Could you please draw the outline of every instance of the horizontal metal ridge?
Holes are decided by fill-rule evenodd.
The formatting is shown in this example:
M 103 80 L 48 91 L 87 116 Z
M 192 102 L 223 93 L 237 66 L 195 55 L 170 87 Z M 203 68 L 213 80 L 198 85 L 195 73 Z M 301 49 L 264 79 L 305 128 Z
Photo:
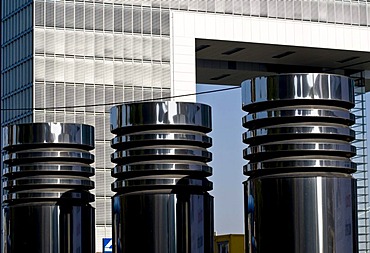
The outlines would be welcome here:
M 71 175 L 83 175 L 87 177 L 93 176 L 95 174 L 95 170 L 93 167 L 81 165 L 54 164 L 45 164 L 39 163 L 41 164 L 35 164 L 15 166 L 5 166 L 3 170 L 3 176 L 10 178 L 15 177 L 19 177 L 23 175 L 52 175 L 59 174 L 64 175 L 62 174 Z

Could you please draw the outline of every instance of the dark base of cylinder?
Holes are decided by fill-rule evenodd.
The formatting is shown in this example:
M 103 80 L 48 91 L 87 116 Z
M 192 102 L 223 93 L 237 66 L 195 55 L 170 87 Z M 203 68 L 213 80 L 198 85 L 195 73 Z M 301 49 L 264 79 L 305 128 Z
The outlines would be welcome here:
M 321 173 L 321 175 L 302 175 L 287 176 L 281 175 L 252 178 L 245 182 L 245 201 L 246 253 L 282 252 L 287 253 L 310 253 L 314 252 L 329 253 L 353 253 L 358 252 L 357 237 L 357 221 L 356 180 L 347 175 L 339 174 Z
M 113 252 L 118 253 L 189 253 L 193 252 L 202 253 L 213 253 L 213 235 L 214 231 L 213 220 L 213 197 L 208 194 L 171 193 L 147 192 L 136 193 L 117 195 L 113 197 Z
M 64 253 L 95 253 L 95 209 L 89 205 L 80 206 L 74 205 L 65 205 L 61 206 L 51 203 L 35 203 L 33 204 L 28 204 L 9 206 L 3 207 L 4 222 L 3 253 L 35 252 L 40 253 L 49 253 L 53 252 Z

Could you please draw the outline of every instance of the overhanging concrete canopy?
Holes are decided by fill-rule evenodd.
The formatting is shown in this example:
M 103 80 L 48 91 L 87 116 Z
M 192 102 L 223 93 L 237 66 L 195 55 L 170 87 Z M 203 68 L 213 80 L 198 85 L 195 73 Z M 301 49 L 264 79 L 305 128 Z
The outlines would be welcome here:
M 244 80 L 254 77 L 264 75 L 270 75 L 280 73 L 296 73 L 319 72 L 332 73 L 365 78 L 366 90 L 370 91 L 370 52 L 305 47 L 289 46 L 266 44 L 228 41 L 218 40 L 196 39 L 195 47 L 196 53 L 196 79 L 197 83 L 219 84 L 230 85 L 239 85 Z

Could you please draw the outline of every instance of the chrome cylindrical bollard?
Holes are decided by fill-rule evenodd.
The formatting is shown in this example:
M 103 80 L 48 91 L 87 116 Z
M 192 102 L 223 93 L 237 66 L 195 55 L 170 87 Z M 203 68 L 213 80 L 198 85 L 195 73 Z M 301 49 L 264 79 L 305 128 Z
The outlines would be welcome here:
M 249 145 L 244 151 L 244 158 L 250 162 L 244 166 L 244 174 L 251 177 L 244 183 L 245 191 L 245 220 L 247 253 L 259 253 L 273 251 L 290 253 L 297 252 L 307 253 L 312 252 L 335 253 L 357 252 L 356 181 L 350 174 L 356 171 L 356 164 L 350 160 L 356 153 L 356 148 L 349 143 L 355 139 L 355 132 L 349 128 L 355 121 L 355 116 L 348 110 L 354 106 L 354 82 L 347 77 L 327 74 L 289 74 L 256 78 L 242 82 L 243 110 L 249 113 L 243 119 L 243 124 L 248 130 L 243 136 L 243 142 Z
M 112 214 L 113 230 L 113 252 L 120 253 L 148 252 L 159 253 L 213 252 L 213 197 L 207 193 L 212 189 L 212 183 L 205 178 L 212 174 L 212 168 L 206 164 L 212 159 L 211 153 L 206 150 L 212 145 L 212 139 L 205 134 L 211 131 L 211 108 L 206 105 L 196 103 L 174 102 L 149 102 L 147 103 L 133 103 L 116 106 L 111 109 L 111 132 L 117 136 L 112 139 L 112 147 L 116 150 L 112 155 L 112 161 L 118 165 L 112 170 L 112 176 L 117 179 L 112 185 L 112 190 L 116 192 L 113 198 Z
M 94 196 L 88 191 L 94 188 L 94 182 L 89 178 L 95 174 L 95 170 L 89 165 L 94 162 L 94 157 L 89 151 L 94 148 L 94 130 L 92 126 L 66 123 L 32 123 L 26 124 L 13 125 L 3 128 L 3 148 L 5 152 L 3 159 L 4 164 L 3 177 L 4 253 L 27 252 L 38 252 L 42 253 L 59 252 L 95 252 L 95 209 L 89 204 L 94 201 Z

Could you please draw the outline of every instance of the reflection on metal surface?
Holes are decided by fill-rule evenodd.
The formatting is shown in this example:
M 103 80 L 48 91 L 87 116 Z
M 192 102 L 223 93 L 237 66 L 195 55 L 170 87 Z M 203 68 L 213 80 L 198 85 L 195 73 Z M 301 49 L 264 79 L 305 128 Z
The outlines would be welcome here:
M 357 230 L 356 201 L 351 201 L 356 198 L 356 180 L 349 175 L 324 173 L 319 174 L 304 173 L 300 174 L 282 174 L 252 178 L 245 182 L 245 226 L 247 230 L 247 252 L 252 253 L 279 252 L 310 253 L 314 252 L 327 253 L 344 253 L 357 252 Z
M 245 183 L 246 244 L 248 253 L 283 252 L 289 253 L 306 252 L 332 253 L 357 252 L 356 190 L 355 181 L 349 174 L 356 171 L 356 164 L 350 161 L 356 153 L 356 148 L 349 143 L 357 137 L 350 126 L 355 123 L 355 116 L 348 111 L 354 106 L 354 82 L 347 77 L 325 74 L 293 74 L 257 78 L 242 82 L 243 110 L 249 113 L 243 119 L 243 126 L 249 129 L 243 136 L 243 142 L 249 145 L 244 151 L 243 155 L 249 162 L 243 169 L 244 174 L 251 177 Z
M 151 103 L 136 103 L 120 105 L 111 109 L 111 132 L 117 135 L 112 141 L 112 147 L 116 149 L 111 158 L 117 165 L 112 171 L 112 176 L 118 179 L 112 184 L 112 190 L 117 193 L 113 198 L 113 252 L 118 253 L 148 252 L 159 253 L 186 253 L 195 252 L 204 253 L 213 252 L 213 197 L 206 192 L 212 189 L 212 183 L 205 178 L 212 175 L 212 168 L 206 164 L 212 160 L 212 154 L 206 150 L 213 144 L 211 138 L 206 135 L 211 129 L 211 108 L 206 105 L 194 103 L 170 102 L 153 102 Z
M 4 230 L 4 253 L 23 252 L 38 252 L 42 253 L 57 252 L 95 252 L 95 210 L 89 203 L 94 201 L 94 196 L 88 191 L 94 188 L 94 182 L 89 178 L 95 174 L 95 170 L 89 164 L 94 163 L 94 156 L 88 152 L 94 148 L 94 130 L 92 126 L 78 124 L 56 123 L 30 123 L 10 126 L 3 128 L 3 141 L 2 145 L 5 152 L 3 159 L 4 163 L 3 174 L 4 179 L 3 186 L 3 211 L 5 219 Z

